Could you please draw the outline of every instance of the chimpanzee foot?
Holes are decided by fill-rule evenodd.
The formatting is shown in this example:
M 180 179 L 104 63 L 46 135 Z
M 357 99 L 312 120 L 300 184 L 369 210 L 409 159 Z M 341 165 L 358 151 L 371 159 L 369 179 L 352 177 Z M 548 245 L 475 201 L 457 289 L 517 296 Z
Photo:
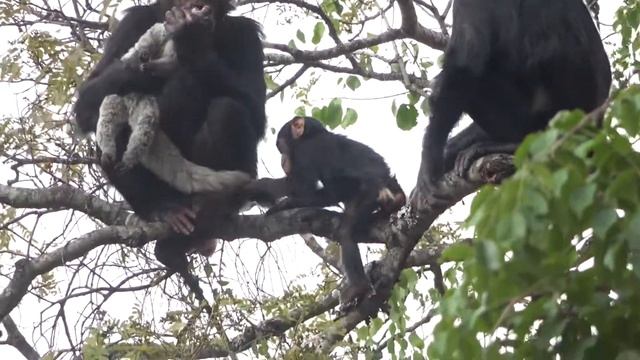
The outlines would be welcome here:
M 470 145 L 469 147 L 459 153 L 455 161 L 454 170 L 457 175 L 466 179 L 466 175 L 476 160 L 484 156 L 491 154 L 501 153 L 512 154 L 517 148 L 519 144 L 517 143 L 504 143 L 483 142 Z
M 480 144 L 472 144 L 470 147 L 459 153 L 455 161 L 454 168 L 456 175 L 465 178 L 467 173 L 475 161 L 481 157 L 488 154 L 487 153 Z
M 341 292 L 340 297 L 341 305 L 339 309 L 339 313 L 344 313 L 358 306 L 362 300 L 368 297 L 375 295 L 375 290 L 368 281 L 364 281 L 359 283 L 359 285 L 347 285 Z

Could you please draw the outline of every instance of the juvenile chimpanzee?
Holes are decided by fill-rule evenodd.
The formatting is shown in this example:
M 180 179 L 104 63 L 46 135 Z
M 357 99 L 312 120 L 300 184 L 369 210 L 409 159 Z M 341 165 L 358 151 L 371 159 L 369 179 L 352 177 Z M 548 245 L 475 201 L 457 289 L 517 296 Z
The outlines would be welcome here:
M 341 259 L 349 286 L 341 296 L 346 306 L 352 305 L 368 293 L 371 287 L 364 270 L 358 247 L 358 240 L 367 234 L 369 226 L 376 220 L 388 216 L 401 208 L 406 200 L 404 193 L 382 157 L 366 145 L 328 131 L 318 120 L 308 117 L 294 117 L 281 128 L 277 137 L 277 145 L 282 157 L 282 165 L 287 177 L 280 180 L 281 190 L 286 189 L 286 198 L 282 199 L 269 209 L 268 214 L 287 209 L 302 207 L 320 207 L 336 205 L 342 201 L 345 205 L 344 214 L 337 235 L 341 245 Z M 276 192 L 273 197 L 281 195 Z
M 488 2 L 481 0 L 455 0 L 453 8 L 453 20 L 452 35 L 445 53 L 443 69 L 438 77 L 430 99 L 432 115 L 423 140 L 422 162 L 418 180 L 416 196 L 412 198 L 413 205 L 424 206 L 424 199 L 432 196 L 443 173 L 454 168 L 462 175 L 478 157 L 495 152 L 513 151 L 526 134 L 545 128 L 552 117 L 560 110 L 578 108 L 588 112 L 603 103 L 608 94 L 611 82 L 610 65 L 597 30 L 582 0 L 496 0 Z M 475 123 L 450 140 L 445 149 L 448 135 L 464 111 Z
M 99 107 L 105 96 L 112 94 L 122 95 L 133 92 L 156 95 L 159 108 L 160 128 L 178 148 L 184 157 L 197 164 L 215 170 L 240 170 L 255 178 L 257 170 L 257 144 L 264 134 L 266 120 L 264 111 L 265 93 L 261 31 L 258 23 L 245 17 L 226 15 L 233 7 L 228 0 L 159 0 L 151 5 L 131 7 L 107 43 L 104 55 L 80 89 L 74 109 L 78 126 L 84 132 L 95 131 Z M 103 169 L 110 180 L 139 216 L 147 220 L 164 219 L 180 235 L 176 238 L 156 242 L 156 257 L 169 268 L 181 274 L 190 288 L 200 300 L 204 299 L 198 280 L 189 271 L 186 253 L 193 250 L 207 251 L 213 243 L 210 238 L 211 229 L 235 214 L 245 201 L 244 196 L 236 191 L 225 191 L 188 196 L 160 179 L 139 163 L 123 174 L 110 168 Z M 124 66 L 120 58 L 150 26 L 165 21 L 177 54 L 177 68 L 164 76 L 154 76 L 153 72 L 143 71 L 136 67 Z M 126 126 L 117 137 L 117 156 L 121 159 L 131 131 Z

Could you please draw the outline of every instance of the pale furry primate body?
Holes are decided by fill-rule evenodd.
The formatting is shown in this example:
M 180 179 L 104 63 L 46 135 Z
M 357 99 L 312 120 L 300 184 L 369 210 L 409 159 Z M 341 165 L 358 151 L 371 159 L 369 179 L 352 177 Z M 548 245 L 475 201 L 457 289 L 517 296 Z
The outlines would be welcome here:
M 100 107 L 95 140 L 102 151 L 101 162 L 103 166 L 114 166 L 118 171 L 125 172 L 139 163 L 178 190 L 188 194 L 209 191 L 219 191 L 244 185 L 250 180 L 249 175 L 239 171 L 215 171 L 191 162 L 184 158 L 179 150 L 159 127 L 159 108 L 155 97 L 151 95 L 132 93 L 123 96 L 111 95 L 105 97 Z M 167 76 L 177 67 L 177 59 L 173 43 L 169 38 L 163 23 L 157 23 L 144 33 L 135 44 L 121 59 L 127 66 L 138 67 L 142 70 L 161 76 Z M 120 160 L 116 162 L 116 136 L 126 124 L 131 127 L 131 132 L 126 149 Z

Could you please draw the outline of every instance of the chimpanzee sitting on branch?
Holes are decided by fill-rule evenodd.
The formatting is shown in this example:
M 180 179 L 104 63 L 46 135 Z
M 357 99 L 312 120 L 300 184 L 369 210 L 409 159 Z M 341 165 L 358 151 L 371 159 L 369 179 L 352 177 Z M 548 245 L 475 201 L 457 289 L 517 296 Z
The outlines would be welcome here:
M 341 298 L 345 307 L 353 306 L 370 291 L 371 285 L 365 273 L 358 247 L 358 240 L 362 240 L 366 236 L 371 225 L 377 220 L 387 218 L 402 207 L 406 200 L 404 193 L 382 157 L 366 145 L 328 131 L 319 120 L 308 117 L 294 117 L 281 128 L 277 137 L 277 146 L 282 158 L 281 163 L 287 178 L 279 179 L 261 179 L 254 184 L 255 198 L 274 201 L 282 196 L 286 196 L 269 209 L 267 215 L 283 210 L 302 207 L 324 207 L 344 203 L 345 209 L 337 234 L 337 239 L 341 245 L 341 259 L 347 280 L 347 286 Z
M 411 204 L 420 208 L 439 203 L 436 197 L 439 182 L 445 172 L 454 169 L 462 176 L 474 161 L 484 155 L 497 152 L 512 152 L 527 134 L 544 129 L 555 114 L 562 109 L 581 109 L 587 112 L 594 110 L 607 99 L 611 81 L 611 73 L 609 61 L 596 27 L 582 0 L 454 0 L 452 34 L 445 53 L 443 67 L 430 98 L 432 115 L 423 140 L 422 160 L 416 190 L 412 195 Z M 463 113 L 467 113 L 474 123 L 447 142 L 447 137 Z
M 133 92 L 155 95 L 158 103 L 160 128 L 176 146 L 187 160 L 213 170 L 235 170 L 244 172 L 255 178 L 257 171 L 257 144 L 264 135 L 266 120 L 264 108 L 266 90 L 264 81 L 263 54 L 260 25 L 249 18 L 227 15 L 233 8 L 229 0 L 159 0 L 149 5 L 135 6 L 128 9 L 107 43 L 103 57 L 80 88 L 74 109 L 78 126 L 84 132 L 95 132 L 100 105 L 106 96 L 112 94 L 125 95 Z M 245 195 L 235 189 L 223 189 L 218 192 L 192 195 L 183 193 L 160 179 L 141 164 L 137 164 L 124 173 L 108 167 L 103 168 L 108 178 L 139 216 L 147 220 L 161 219 L 169 223 L 179 236 L 156 242 L 156 257 L 171 270 L 179 273 L 199 300 L 205 299 L 197 278 L 189 273 L 186 253 L 193 251 L 208 253 L 216 243 L 210 236 L 212 229 L 236 214 L 246 200 Z M 151 26 L 164 21 L 175 49 L 177 64 L 161 76 L 154 76 L 154 71 L 142 71 L 137 67 L 126 66 L 119 60 Z M 126 125 L 118 134 L 116 160 L 120 160 L 126 148 L 131 131 Z

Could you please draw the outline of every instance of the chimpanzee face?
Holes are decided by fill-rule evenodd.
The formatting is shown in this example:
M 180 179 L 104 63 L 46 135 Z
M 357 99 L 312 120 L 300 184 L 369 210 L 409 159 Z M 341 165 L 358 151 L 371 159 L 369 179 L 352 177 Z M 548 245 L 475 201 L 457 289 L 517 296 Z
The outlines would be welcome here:
M 184 9 L 196 9 L 201 10 L 204 6 L 208 5 L 211 6 L 212 1 L 208 0 L 175 0 L 174 3 L 175 5 Z
M 305 119 L 301 117 L 295 117 L 291 123 L 291 131 L 292 137 L 295 141 L 296 140 L 303 136 L 305 128 Z

